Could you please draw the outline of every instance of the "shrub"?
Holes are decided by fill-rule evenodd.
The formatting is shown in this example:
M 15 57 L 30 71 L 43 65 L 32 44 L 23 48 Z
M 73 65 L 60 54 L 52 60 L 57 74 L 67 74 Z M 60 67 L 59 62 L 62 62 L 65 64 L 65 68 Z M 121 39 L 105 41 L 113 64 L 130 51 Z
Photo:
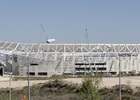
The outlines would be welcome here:
M 83 81 L 82 84 L 81 92 L 82 98 L 84 100 L 100 100 L 100 94 L 99 89 L 102 83 L 102 76 L 97 74 L 93 75 L 95 76 L 90 75 L 86 76 Z

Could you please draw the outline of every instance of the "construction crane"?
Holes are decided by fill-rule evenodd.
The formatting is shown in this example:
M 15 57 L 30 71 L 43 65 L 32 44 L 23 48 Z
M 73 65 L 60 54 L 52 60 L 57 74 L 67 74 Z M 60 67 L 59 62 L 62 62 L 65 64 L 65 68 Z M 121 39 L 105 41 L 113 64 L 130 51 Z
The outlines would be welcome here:
M 55 41 L 55 39 L 48 39 L 46 33 L 42 24 L 40 25 L 41 27 L 46 40 L 46 43 L 50 43 Z
M 90 60 L 90 55 L 89 53 L 88 60 L 88 61 L 90 69 L 90 73 L 93 77 L 94 75 L 92 67 L 91 69 Z M 85 35 L 86 39 L 87 44 L 89 44 L 88 34 L 87 29 L 85 29 L 86 37 Z M 88 46 L 88 51 L 90 51 L 90 46 Z M 94 64 L 95 64 L 95 63 L 94 62 Z
M 87 44 L 89 44 L 88 33 L 86 28 L 85 30 L 86 36 L 86 40 Z

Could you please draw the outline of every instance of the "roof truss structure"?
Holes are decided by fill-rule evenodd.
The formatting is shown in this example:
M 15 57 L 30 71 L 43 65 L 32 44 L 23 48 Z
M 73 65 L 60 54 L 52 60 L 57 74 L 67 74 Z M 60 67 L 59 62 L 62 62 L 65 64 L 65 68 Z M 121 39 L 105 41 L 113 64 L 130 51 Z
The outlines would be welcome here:
M 119 53 L 120 54 L 133 55 L 138 55 L 140 52 L 140 44 L 38 44 L 22 43 L 4 42 L 0 42 L 0 53 L 2 54 L 13 55 L 28 56 L 30 54 L 31 57 L 35 58 L 46 59 L 51 59 L 49 58 L 56 60 L 58 58 L 63 57 L 65 60 L 67 57 L 90 56 L 88 55 L 95 57 L 109 56 L 113 56 L 117 57 Z

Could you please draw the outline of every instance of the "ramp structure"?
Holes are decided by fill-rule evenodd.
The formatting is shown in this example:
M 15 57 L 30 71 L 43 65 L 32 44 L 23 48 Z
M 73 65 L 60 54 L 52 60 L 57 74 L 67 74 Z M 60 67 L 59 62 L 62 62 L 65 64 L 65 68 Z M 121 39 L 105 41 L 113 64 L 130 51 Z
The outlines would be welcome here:
M 12 71 L 14 75 L 19 75 L 23 76 L 27 75 L 27 60 L 29 56 L 31 60 L 30 65 L 30 75 L 46 75 L 50 76 L 56 74 L 81 74 L 90 72 L 90 66 L 94 71 L 101 72 L 107 75 L 109 74 L 113 75 L 117 75 L 119 71 L 119 61 L 121 64 L 121 71 L 124 73 L 132 73 L 132 72 L 136 73 L 140 73 L 140 44 L 36 44 L 22 43 L 4 42 L 0 42 L 0 54 L 2 54 L 6 56 L 6 60 L 7 62 L 5 71 Z

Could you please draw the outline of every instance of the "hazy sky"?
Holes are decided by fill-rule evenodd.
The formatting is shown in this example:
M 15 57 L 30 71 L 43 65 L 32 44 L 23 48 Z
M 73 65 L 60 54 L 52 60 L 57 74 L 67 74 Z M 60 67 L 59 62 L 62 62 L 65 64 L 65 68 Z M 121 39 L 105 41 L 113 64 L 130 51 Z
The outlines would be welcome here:
M 140 0 L 1 0 L 0 5 L 0 41 L 19 42 L 36 43 L 40 43 L 46 40 L 40 26 L 41 23 L 43 25 L 47 35 L 50 38 L 55 38 L 57 43 L 86 43 L 85 31 L 86 27 L 88 31 L 89 41 L 91 43 L 140 43 Z

